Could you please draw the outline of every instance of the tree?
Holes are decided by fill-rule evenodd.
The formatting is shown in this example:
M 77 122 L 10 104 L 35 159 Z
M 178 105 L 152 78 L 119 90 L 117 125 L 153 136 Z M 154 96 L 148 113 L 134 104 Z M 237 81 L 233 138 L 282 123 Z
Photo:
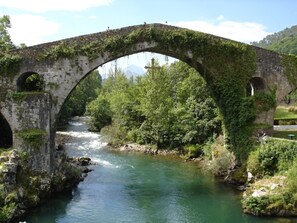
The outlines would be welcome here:
M 110 106 L 109 102 L 105 99 L 103 95 L 99 95 L 97 98 L 88 104 L 86 110 L 86 114 L 91 116 L 91 130 L 94 131 L 100 131 L 103 127 L 111 124 L 112 118 Z
M 11 49 L 15 48 L 14 44 L 12 42 L 9 34 L 8 29 L 11 28 L 10 17 L 7 15 L 3 15 L 5 16 L 0 17 L 0 49 L 2 52 L 6 52 L 10 50 Z
M 220 121 L 218 117 L 218 110 L 210 96 L 204 80 L 196 71 L 183 62 L 176 62 L 169 67 L 165 66 L 161 67 L 156 64 L 161 69 L 149 70 L 148 74 L 138 78 L 134 83 L 126 77 L 119 69 L 117 73 L 111 72 L 108 79 L 105 81 L 101 92 L 97 99 L 88 105 L 87 111 L 92 117 L 93 126 L 99 130 L 111 120 L 112 126 L 108 127 L 107 134 L 114 134 L 108 138 L 122 138 L 117 142 L 122 142 L 126 140 L 137 142 L 143 144 L 153 144 L 160 148 L 174 148 L 190 144 L 201 144 L 205 143 L 207 139 L 220 132 Z
M 297 55 L 297 26 L 292 26 L 291 28 L 287 28 L 283 30 L 273 34 L 267 36 L 262 40 L 258 42 L 254 42 L 252 43 L 253 45 L 268 49 L 273 50 L 280 53 L 290 54 L 294 54 Z
M 64 124 L 70 117 L 77 116 L 83 116 L 86 111 L 86 105 L 97 97 L 102 86 L 102 80 L 101 76 L 98 71 L 99 70 L 94 70 L 84 79 L 76 86 L 67 99 L 62 107 L 60 112 L 59 123 Z

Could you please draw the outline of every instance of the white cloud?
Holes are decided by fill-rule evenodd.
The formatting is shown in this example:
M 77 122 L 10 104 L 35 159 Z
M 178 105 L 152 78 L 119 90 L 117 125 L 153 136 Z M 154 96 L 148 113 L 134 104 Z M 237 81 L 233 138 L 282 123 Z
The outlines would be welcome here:
M 93 20 L 97 18 L 97 17 L 93 15 L 88 17 L 90 18 L 88 19 L 92 19 Z
M 217 20 L 221 21 L 224 20 L 224 16 L 223 15 L 219 15 L 221 16 L 217 17 Z
M 42 43 L 47 41 L 46 37 L 58 33 L 60 26 L 59 24 L 51 21 L 46 20 L 44 17 L 35 15 L 12 15 L 10 16 L 12 27 L 9 31 L 13 43 L 17 45 L 21 44 L 19 43 L 24 43 L 28 46 L 37 44 Z
M 0 7 L 6 7 L 10 8 L 19 9 L 31 12 L 40 13 L 50 11 L 82 11 L 89 8 L 101 6 L 110 4 L 113 0 L 82 0 L 84 1 L 76 0 L 23 0 L 0 0 Z
M 265 31 L 266 27 L 261 24 L 257 23 L 248 22 L 244 22 L 226 21 L 223 16 L 219 16 L 216 22 L 196 21 L 192 21 L 180 22 L 175 25 L 182 27 L 215 35 L 242 42 L 249 43 L 253 41 L 258 41 L 262 39 L 271 33 Z

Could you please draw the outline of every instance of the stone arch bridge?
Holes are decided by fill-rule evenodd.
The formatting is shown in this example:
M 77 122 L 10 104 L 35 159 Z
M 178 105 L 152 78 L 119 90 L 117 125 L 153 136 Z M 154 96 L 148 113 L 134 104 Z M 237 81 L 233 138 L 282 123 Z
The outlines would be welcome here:
M 54 168 L 53 163 L 55 147 L 55 128 L 60 109 L 70 93 L 78 83 L 94 69 L 108 62 L 127 55 L 145 51 L 158 53 L 171 56 L 185 62 L 197 70 L 206 81 L 212 95 L 221 111 L 224 127 L 224 132 L 228 142 L 235 150 L 243 145 L 242 138 L 251 136 L 258 129 L 268 130 L 273 124 L 273 117 L 275 105 L 297 86 L 297 59 L 292 56 L 281 55 L 277 53 L 219 37 L 186 29 L 160 24 L 145 24 L 76 37 L 15 50 L 1 56 L 0 65 L 0 147 L 12 146 L 17 149 L 31 154 L 30 161 L 33 169 L 51 173 Z M 38 92 L 27 91 L 24 87 L 26 79 L 32 75 L 38 75 L 44 83 Z

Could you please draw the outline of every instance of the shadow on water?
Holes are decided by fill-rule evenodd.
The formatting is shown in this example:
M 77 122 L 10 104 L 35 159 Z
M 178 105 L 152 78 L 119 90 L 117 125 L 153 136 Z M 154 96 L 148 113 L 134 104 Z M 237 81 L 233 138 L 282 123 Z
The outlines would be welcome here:
M 40 206 L 33 209 L 25 216 L 22 218 L 25 218 L 27 223 L 33 222 L 48 223 L 56 223 L 59 218 L 65 216 L 67 211 L 67 206 L 74 200 L 79 200 L 79 190 L 75 189 L 72 191 L 67 191 L 59 193 L 54 196 L 49 198 L 42 204 Z M 15 223 L 19 222 L 20 219 L 13 222 Z

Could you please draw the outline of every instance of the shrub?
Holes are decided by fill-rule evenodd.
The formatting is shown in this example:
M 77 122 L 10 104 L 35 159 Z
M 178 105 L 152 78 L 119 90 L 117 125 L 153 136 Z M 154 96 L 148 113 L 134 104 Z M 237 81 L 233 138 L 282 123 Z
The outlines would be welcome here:
M 114 146 L 118 146 L 124 143 L 126 138 L 126 131 L 119 126 L 115 124 L 107 126 L 101 129 L 101 133 L 108 142 L 110 145 Z
M 297 155 L 297 142 L 291 140 L 287 140 L 277 139 L 270 138 L 268 141 L 261 143 L 259 147 L 255 148 L 257 149 L 250 154 L 247 162 L 248 166 L 248 170 L 252 172 L 254 175 L 262 176 L 267 175 L 271 176 L 278 172 L 284 172 L 288 170 L 291 166 L 293 162 Z
M 11 203 L 7 205 L 6 205 L 1 208 L 0 209 L 0 222 L 7 222 L 11 219 L 16 208 L 16 204 L 15 203 Z
M 251 196 L 243 200 L 242 205 L 243 203 L 243 208 L 250 213 L 254 214 L 255 215 L 260 215 L 265 211 L 267 206 L 270 204 L 270 200 L 268 196 L 255 197 Z
M 294 211 L 295 199 L 295 194 L 294 196 L 291 192 L 285 191 L 279 194 L 271 194 L 263 196 L 257 197 L 250 196 L 244 199 L 242 202 L 243 207 L 245 212 L 250 213 L 256 215 L 278 215 L 280 212 L 287 211 L 290 213 L 290 211 Z
M 234 168 L 236 164 L 236 158 L 232 151 L 231 153 L 226 147 L 225 147 L 221 137 L 219 137 L 213 145 L 212 148 L 212 159 L 210 167 L 212 171 L 216 174 L 221 174 L 226 172 L 231 169 L 235 169 Z
M 259 158 L 259 153 L 260 153 L 259 149 L 255 149 L 257 150 L 252 151 L 249 156 L 247 162 L 247 171 L 251 172 L 254 176 L 258 176 L 258 174 L 263 172 Z
M 186 145 L 184 148 L 185 153 L 187 154 L 184 154 L 188 157 L 200 157 L 198 156 L 202 155 L 203 151 L 203 145 Z
M 287 174 L 287 182 L 288 188 L 291 192 L 296 193 L 297 193 L 297 159 L 295 159 L 292 166 L 289 170 Z

